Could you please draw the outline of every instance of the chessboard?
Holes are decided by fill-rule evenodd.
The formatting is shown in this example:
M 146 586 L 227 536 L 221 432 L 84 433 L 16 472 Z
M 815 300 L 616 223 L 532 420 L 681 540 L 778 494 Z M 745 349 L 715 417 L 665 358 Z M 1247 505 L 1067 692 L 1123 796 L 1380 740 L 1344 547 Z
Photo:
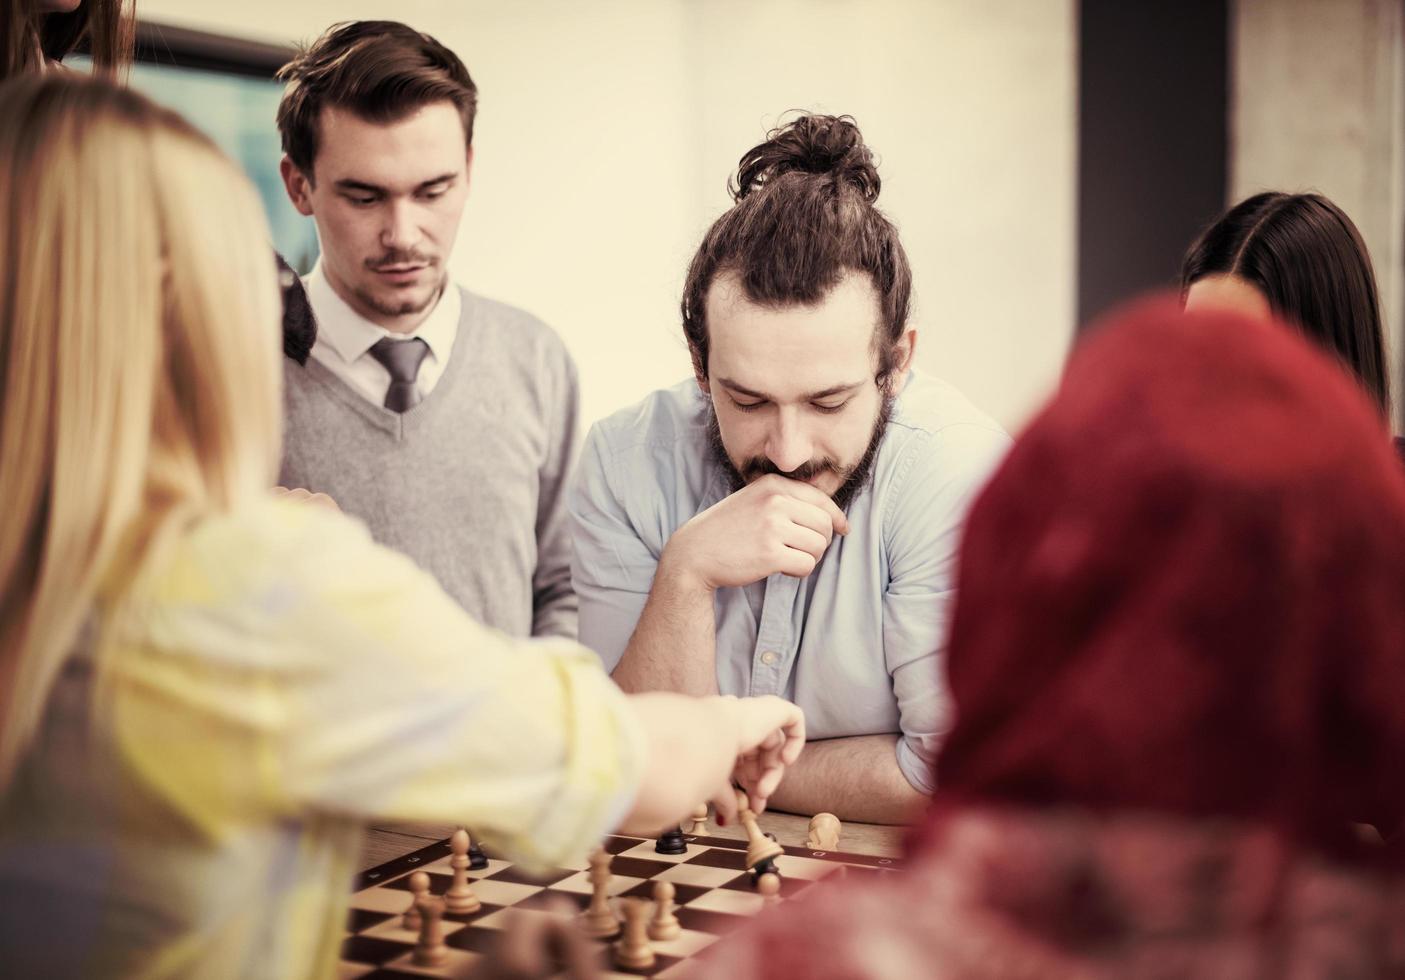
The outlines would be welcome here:
M 429 873 L 431 894 L 442 895 L 451 884 L 450 845 L 447 839 L 362 873 L 356 881 L 337 975 L 345 980 L 356 978 L 466 977 L 494 943 L 510 908 L 544 915 L 555 897 L 562 897 L 584 910 L 593 894 L 586 858 L 540 874 L 530 874 L 488 851 L 488 868 L 468 872 L 482 908 L 471 914 L 445 913 L 442 923 L 449 958 L 440 968 L 414 966 L 410 956 L 419 934 L 402 927 L 402 916 L 411 903 L 409 877 L 420 869 Z M 688 835 L 685 854 L 657 854 L 653 838 L 609 836 L 602 845 L 611 856 L 609 893 L 613 903 L 632 896 L 652 901 L 654 884 L 662 879 L 674 884 L 676 913 L 682 931 L 676 939 L 653 943 L 655 965 L 645 970 L 628 970 L 613 966 L 602 941 L 602 976 L 677 976 L 689 962 L 761 910 L 764 903 L 744 865 L 747 841 Z M 815 887 L 837 887 L 836 875 L 849 882 L 898 873 L 902 862 L 892 858 L 783 846 L 784 854 L 775 860 L 781 876 L 780 901 L 803 900 Z

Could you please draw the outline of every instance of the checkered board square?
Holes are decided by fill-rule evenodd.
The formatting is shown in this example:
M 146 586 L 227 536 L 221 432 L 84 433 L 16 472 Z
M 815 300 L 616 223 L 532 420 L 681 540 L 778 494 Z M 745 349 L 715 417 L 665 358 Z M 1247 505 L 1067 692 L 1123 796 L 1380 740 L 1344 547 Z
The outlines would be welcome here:
M 510 908 L 541 915 L 558 895 L 584 910 L 592 892 L 585 860 L 532 876 L 489 853 L 488 868 L 468 873 L 482 905 L 479 911 L 462 915 L 445 913 L 442 926 L 450 957 L 442 967 L 427 969 L 412 965 L 411 952 L 419 936 L 402 927 L 402 916 L 410 903 L 408 877 L 419 869 L 429 873 L 432 893 L 442 896 L 453 880 L 447 839 L 361 874 L 355 885 L 338 974 L 344 980 L 359 978 L 466 977 L 495 941 Z M 625 896 L 652 900 L 655 881 L 666 880 L 675 886 L 675 906 L 682 934 L 668 942 L 652 942 L 657 962 L 647 970 L 622 970 L 613 966 L 606 943 L 601 943 L 601 962 L 607 976 L 653 976 L 668 978 L 682 972 L 687 962 L 743 924 L 763 907 L 745 868 L 746 842 L 703 836 L 686 836 L 686 853 L 674 855 L 656 853 L 654 839 L 612 835 L 602 844 L 613 856 L 609 892 L 615 905 Z M 888 875 L 901 869 L 896 859 L 787 846 L 775 863 L 782 877 L 781 900 L 803 899 L 817 887 L 840 887 L 834 876 L 850 879 Z

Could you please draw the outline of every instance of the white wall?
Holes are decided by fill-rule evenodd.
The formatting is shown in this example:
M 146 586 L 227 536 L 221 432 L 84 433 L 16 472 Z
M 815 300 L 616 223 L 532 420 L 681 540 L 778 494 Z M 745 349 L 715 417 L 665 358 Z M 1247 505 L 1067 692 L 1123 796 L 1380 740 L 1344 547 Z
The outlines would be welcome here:
M 1075 295 L 1076 12 L 1074 0 L 864 0 L 418 0 L 334 2 L 139 0 L 139 12 L 147 19 L 283 42 L 314 36 L 333 21 L 371 17 L 397 18 L 435 35 L 461 55 L 480 88 L 473 191 L 452 268 L 467 286 L 539 313 L 561 333 L 580 364 L 587 423 L 686 375 L 689 367 L 676 312 L 685 268 L 706 226 L 726 207 L 725 183 L 738 158 L 789 108 L 854 114 L 881 161 L 882 206 L 899 225 L 914 267 L 920 366 L 947 377 L 1009 426 L 1018 426 L 1056 377 L 1073 330 Z
M 1292 192 L 1315 190 L 1335 201 L 1356 223 L 1372 255 L 1385 316 L 1398 423 L 1405 419 L 1405 392 L 1400 391 L 1405 257 L 1401 218 L 1405 218 L 1405 155 L 1402 151 L 1402 122 L 1405 118 L 1405 90 L 1401 89 L 1405 54 L 1402 0 L 1239 0 L 1232 20 L 1233 66 L 1230 187 L 1231 204 L 1264 189 Z

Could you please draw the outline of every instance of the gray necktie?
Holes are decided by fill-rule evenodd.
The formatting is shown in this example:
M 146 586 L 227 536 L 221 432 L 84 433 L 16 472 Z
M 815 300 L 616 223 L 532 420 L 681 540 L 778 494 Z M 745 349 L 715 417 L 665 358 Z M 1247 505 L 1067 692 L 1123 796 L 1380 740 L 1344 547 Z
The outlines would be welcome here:
M 429 350 L 425 341 L 419 338 L 404 340 L 383 338 L 371 347 L 369 353 L 386 368 L 392 379 L 384 401 L 385 407 L 398 413 L 403 413 L 420 402 L 422 398 L 416 384 L 418 371 Z

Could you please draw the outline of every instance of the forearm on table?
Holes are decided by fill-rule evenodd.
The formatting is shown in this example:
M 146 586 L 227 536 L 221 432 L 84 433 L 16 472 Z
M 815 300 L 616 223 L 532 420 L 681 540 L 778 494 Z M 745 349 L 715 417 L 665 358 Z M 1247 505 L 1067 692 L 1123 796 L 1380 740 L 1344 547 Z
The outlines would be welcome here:
M 674 575 L 661 564 L 649 596 L 632 637 L 612 676 L 619 687 L 627 692 L 670 691 L 697 696 L 717 695 L 715 632 L 712 592 Z
M 783 781 L 767 805 L 773 809 L 809 815 L 819 812 L 829 812 L 844 820 L 884 824 L 907 824 L 916 821 L 926 809 L 929 798 L 912 787 L 897 764 L 896 747 L 899 735 L 868 735 L 808 742 L 797 763 L 788 770 Z

